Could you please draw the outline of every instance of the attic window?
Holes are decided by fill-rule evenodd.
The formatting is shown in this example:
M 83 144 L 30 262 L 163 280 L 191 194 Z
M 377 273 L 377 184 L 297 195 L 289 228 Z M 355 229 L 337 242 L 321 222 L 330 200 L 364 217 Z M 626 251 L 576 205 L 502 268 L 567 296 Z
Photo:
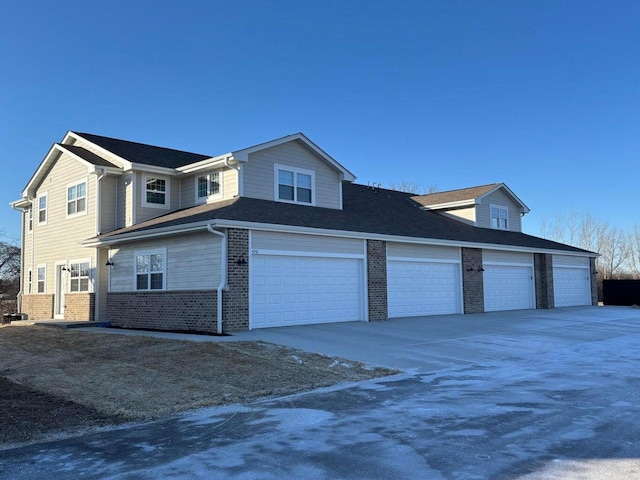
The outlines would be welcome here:
M 502 206 L 490 205 L 491 227 L 495 229 L 508 230 L 508 209 Z
M 276 164 L 275 167 L 275 180 L 274 178 L 275 190 L 274 195 L 276 200 L 291 203 L 297 203 L 311 205 L 315 204 L 314 192 L 315 178 L 315 172 Z
M 167 179 L 161 178 L 155 176 L 145 175 L 143 178 L 143 206 L 155 208 L 169 208 L 168 196 L 169 192 L 169 183 Z

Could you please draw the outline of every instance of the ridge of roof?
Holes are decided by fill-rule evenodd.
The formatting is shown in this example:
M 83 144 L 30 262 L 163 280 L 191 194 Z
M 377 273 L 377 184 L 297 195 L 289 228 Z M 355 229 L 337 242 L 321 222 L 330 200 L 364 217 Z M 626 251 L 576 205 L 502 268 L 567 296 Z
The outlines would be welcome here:
M 122 158 L 131 162 L 168 168 L 175 168 L 192 163 L 211 158 L 210 155 L 201 154 L 163 147 L 98 135 L 73 131 L 73 133 L 105 149 Z

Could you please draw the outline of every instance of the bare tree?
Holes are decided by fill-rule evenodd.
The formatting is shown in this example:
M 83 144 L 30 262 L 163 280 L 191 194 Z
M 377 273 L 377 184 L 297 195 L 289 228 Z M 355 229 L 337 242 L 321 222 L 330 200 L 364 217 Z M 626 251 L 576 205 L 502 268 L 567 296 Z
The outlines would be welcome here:
M 20 247 L 4 241 L 0 241 L 0 294 L 7 293 L 14 295 L 17 291 L 17 285 L 19 284 L 20 270 Z
M 438 188 L 434 185 L 430 185 L 426 187 L 421 183 L 416 181 L 403 180 L 399 181 L 392 182 L 389 186 L 390 189 L 407 193 L 412 193 L 418 195 L 424 195 L 438 192 Z

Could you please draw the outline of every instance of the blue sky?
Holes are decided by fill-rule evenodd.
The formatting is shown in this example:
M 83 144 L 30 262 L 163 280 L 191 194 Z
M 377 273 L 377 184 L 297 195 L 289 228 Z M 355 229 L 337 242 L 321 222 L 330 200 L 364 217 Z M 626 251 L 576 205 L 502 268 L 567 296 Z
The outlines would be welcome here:
M 19 215 L 9 208 L 53 143 L 59 141 L 69 129 L 214 155 L 301 131 L 356 174 L 360 183 L 409 180 L 446 190 L 503 181 L 532 209 L 523 221 L 526 233 L 538 234 L 541 220 L 559 210 L 588 212 L 623 229 L 640 222 L 636 213 L 639 196 L 637 169 L 640 145 L 640 3 L 635 1 L 332 1 L 95 1 L 0 1 L 0 159 L 0 230 L 10 237 L 19 236 Z

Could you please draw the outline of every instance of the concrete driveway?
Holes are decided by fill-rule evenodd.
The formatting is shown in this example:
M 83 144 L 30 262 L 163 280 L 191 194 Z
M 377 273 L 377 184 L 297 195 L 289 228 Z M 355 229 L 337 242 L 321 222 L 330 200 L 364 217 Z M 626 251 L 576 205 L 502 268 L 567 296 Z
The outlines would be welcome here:
M 0 478 L 84 478 L 379 479 L 640 479 L 640 309 L 603 307 L 398 320 L 382 323 L 297 327 L 249 332 L 224 341 L 256 338 L 410 370 L 396 377 L 341 386 L 275 400 L 203 410 L 167 420 L 106 431 L 50 443 L 0 451 Z

